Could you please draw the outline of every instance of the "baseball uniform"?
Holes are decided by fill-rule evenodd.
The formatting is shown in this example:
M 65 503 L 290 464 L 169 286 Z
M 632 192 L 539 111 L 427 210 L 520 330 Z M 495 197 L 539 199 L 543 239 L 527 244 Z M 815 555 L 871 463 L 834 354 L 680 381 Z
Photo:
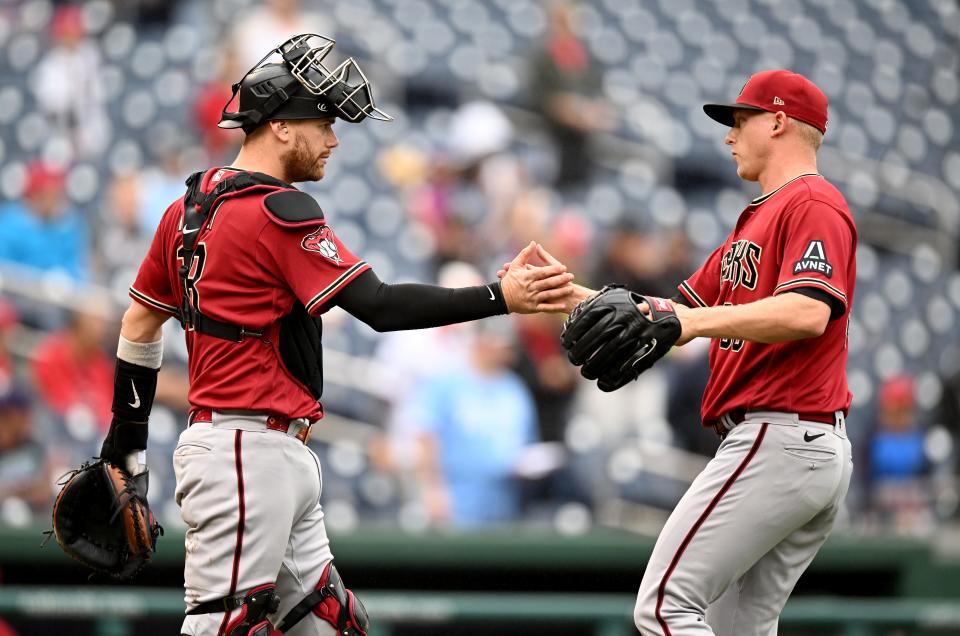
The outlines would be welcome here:
M 263 202 L 273 189 L 223 200 L 200 231 L 188 278 L 197 292 L 197 308 L 221 320 L 263 330 L 263 337 L 234 342 L 187 330 L 192 425 L 183 432 L 174 456 L 178 501 L 187 524 L 185 582 L 187 609 L 206 601 L 232 595 L 264 582 L 277 581 L 281 598 L 280 615 L 312 589 L 323 565 L 331 560 L 319 499 L 321 487 L 320 464 L 312 450 L 292 435 L 265 427 L 266 416 L 251 413 L 273 414 L 297 423 L 296 431 L 322 416 L 320 403 L 285 367 L 279 349 L 280 320 L 298 300 L 315 315 L 322 312 L 344 286 L 369 267 L 341 243 L 324 219 L 292 223 L 276 218 Z M 178 315 L 183 234 L 183 199 L 167 209 L 129 294 L 152 309 Z M 213 623 L 228 620 L 228 614 L 188 616 L 182 633 L 205 633 Z M 203 192 L 239 172 L 230 168 L 209 169 L 200 184 Z M 323 633 L 303 620 L 294 633 Z
M 352 57 L 331 68 L 325 61 L 335 41 L 316 34 L 299 34 L 274 48 L 234 86 L 232 99 L 224 106 L 219 126 L 243 130 L 247 135 L 234 166 L 208 169 L 187 179 L 187 192 L 167 209 L 131 289 L 132 303 L 121 326 L 114 386 L 113 418 L 100 456 L 138 475 L 144 474 L 149 417 L 162 358 L 161 324 L 172 315 L 185 327 L 189 366 L 191 417 L 175 451 L 176 499 L 187 527 L 185 578 L 187 613 L 182 632 L 189 635 L 266 636 L 274 629 L 297 636 L 367 636 L 368 618 L 361 602 L 346 586 L 334 566 L 319 501 L 322 488 L 321 464 L 306 444 L 312 427 L 322 416 L 322 327 L 319 317 L 335 303 L 378 331 L 434 327 L 508 313 L 501 282 L 454 289 L 422 284 L 386 284 L 336 237 L 317 202 L 285 181 L 319 181 L 339 140 L 333 129 L 335 121 L 392 120 L 374 104 L 371 84 Z M 512 307 L 523 312 L 563 306 L 542 301 L 562 293 L 571 276 L 557 266 L 526 268 L 533 242 L 518 257 L 509 278 Z M 227 111 L 236 98 L 237 111 Z
M 854 293 L 856 230 L 843 196 L 819 174 L 803 174 L 752 202 L 742 213 L 733 232 L 696 273 L 680 284 L 680 293 L 691 307 L 743 304 L 784 293 L 805 293 L 831 305 L 831 320 L 820 337 L 771 344 L 716 338 L 709 351 L 711 374 L 702 402 L 702 421 L 726 435 L 718 451 L 673 511 L 657 542 L 639 590 L 635 618 L 641 633 L 669 636 L 724 634 L 743 636 L 774 636 L 780 611 L 798 579 L 828 535 L 846 493 L 852 470 L 850 445 L 845 433 L 844 416 L 852 400 L 846 384 L 847 324 Z

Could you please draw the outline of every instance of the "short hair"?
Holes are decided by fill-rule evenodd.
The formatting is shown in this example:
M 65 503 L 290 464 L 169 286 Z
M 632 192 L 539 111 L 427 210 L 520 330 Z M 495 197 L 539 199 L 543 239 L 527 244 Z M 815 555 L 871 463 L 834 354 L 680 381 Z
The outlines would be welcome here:
M 802 141 L 809 145 L 816 152 L 820 147 L 822 143 L 824 135 L 820 130 L 811 125 L 796 119 L 791 118 L 792 122 L 796 127 L 797 132 Z

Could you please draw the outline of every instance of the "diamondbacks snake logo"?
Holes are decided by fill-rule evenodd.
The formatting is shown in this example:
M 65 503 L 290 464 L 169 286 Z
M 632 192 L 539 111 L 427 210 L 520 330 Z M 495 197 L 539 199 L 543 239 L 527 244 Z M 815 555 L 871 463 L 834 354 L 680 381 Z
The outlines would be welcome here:
M 304 250 L 316 252 L 338 264 L 343 262 L 340 257 L 337 245 L 333 238 L 333 233 L 331 229 L 325 225 L 304 237 L 301 242 L 301 246 Z

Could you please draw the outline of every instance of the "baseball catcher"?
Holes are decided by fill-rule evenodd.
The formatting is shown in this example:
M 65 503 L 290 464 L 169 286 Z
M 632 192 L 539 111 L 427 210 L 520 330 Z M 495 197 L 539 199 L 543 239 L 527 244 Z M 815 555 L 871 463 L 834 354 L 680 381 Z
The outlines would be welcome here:
M 586 379 L 597 380 L 599 389 L 611 393 L 634 380 L 668 352 L 681 336 L 681 325 L 671 304 L 664 299 L 644 296 L 617 285 L 608 285 L 597 294 L 579 303 L 570 314 L 563 327 L 561 342 L 573 364 L 581 367 L 581 373 Z M 646 313 L 639 308 L 640 303 L 646 303 Z

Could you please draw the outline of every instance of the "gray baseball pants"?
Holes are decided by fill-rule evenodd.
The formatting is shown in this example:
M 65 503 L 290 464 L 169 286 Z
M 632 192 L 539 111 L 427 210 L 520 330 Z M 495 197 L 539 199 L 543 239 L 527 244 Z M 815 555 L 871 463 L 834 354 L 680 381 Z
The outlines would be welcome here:
M 842 414 L 838 414 L 836 425 L 800 420 L 796 414 L 773 412 L 751 412 L 727 434 L 717 453 L 692 484 L 670 516 L 657 541 L 640 586 L 634 616 L 637 627 L 643 636 L 776 636 L 779 615 L 794 586 L 829 535 L 849 487 L 852 470 L 851 450 Z
M 275 622 L 314 588 L 327 563 L 333 559 L 319 501 L 322 483 L 320 464 L 316 454 L 295 437 L 279 431 L 267 430 L 264 416 L 227 415 L 214 412 L 212 423 L 197 422 L 182 432 L 174 456 L 176 499 L 186 526 L 185 599 L 188 609 L 202 602 L 245 593 L 256 586 L 276 582 L 281 604 Z M 195 636 L 221 635 L 223 627 L 239 610 L 229 614 L 217 613 L 186 616 L 180 633 Z M 336 633 L 332 626 L 310 613 L 288 633 L 292 636 L 331 636 Z

